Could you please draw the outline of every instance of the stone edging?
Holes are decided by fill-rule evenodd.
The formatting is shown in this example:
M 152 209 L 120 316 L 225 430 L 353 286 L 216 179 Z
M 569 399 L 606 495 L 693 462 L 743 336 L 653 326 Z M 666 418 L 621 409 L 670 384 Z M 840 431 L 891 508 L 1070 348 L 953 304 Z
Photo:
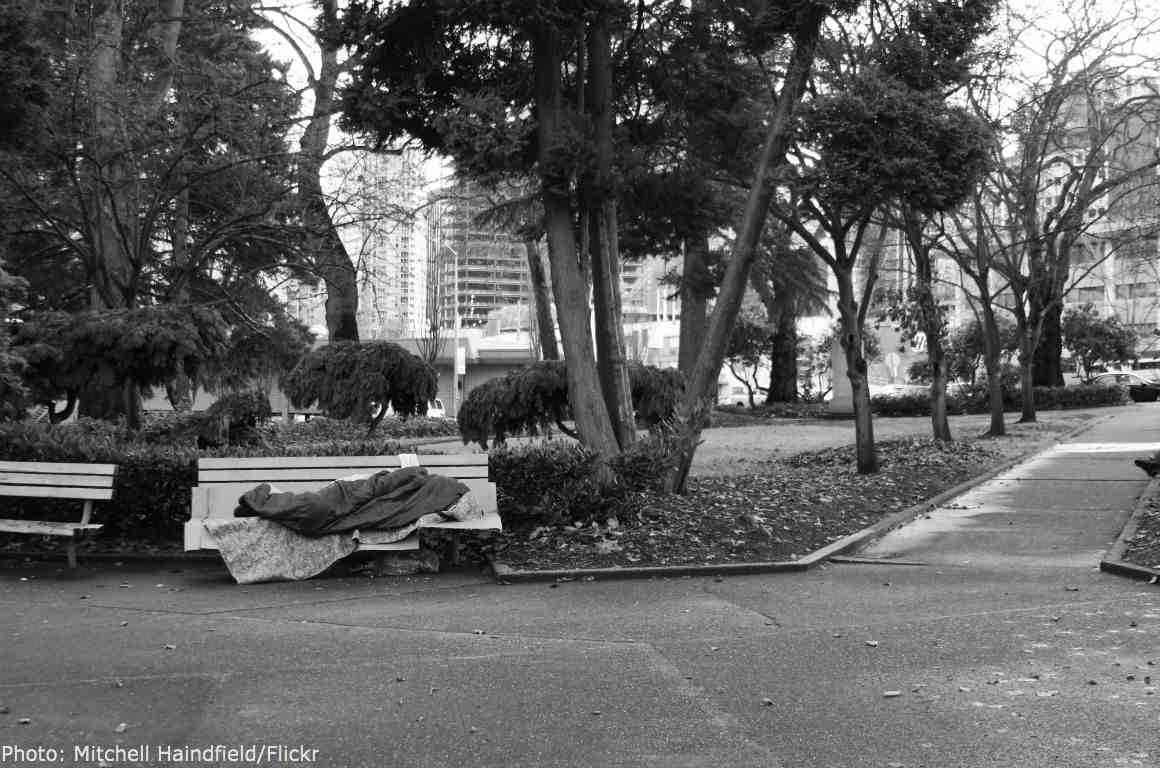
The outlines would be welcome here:
M 1092 419 L 1047 442 L 1014 457 L 937 495 L 888 516 L 865 528 L 794 560 L 770 562 L 728 563 L 707 565 L 643 566 L 578 569 L 517 570 L 495 560 L 490 563 L 495 578 L 502 583 L 611 578 L 627 579 L 638 578 L 736 575 L 803 571 L 883 536 L 890 531 L 912 521 L 926 512 L 1044 451 L 1056 444 L 1070 439 L 1110 417 L 1104 416 Z
M 1151 506 L 1160 502 L 1160 477 L 1153 477 L 1145 489 L 1137 499 L 1132 513 L 1112 546 L 1101 560 L 1099 566 L 1101 571 L 1130 577 L 1155 581 L 1160 579 L 1160 569 L 1150 567 L 1124 561 L 1122 558 L 1137 530 L 1141 519 Z

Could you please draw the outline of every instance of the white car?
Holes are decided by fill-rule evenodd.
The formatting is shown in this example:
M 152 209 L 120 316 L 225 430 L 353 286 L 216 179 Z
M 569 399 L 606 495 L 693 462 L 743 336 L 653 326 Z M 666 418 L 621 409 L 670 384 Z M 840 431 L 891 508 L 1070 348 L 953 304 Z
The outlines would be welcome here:
M 428 401 L 428 405 L 426 417 L 430 418 L 441 419 L 447 418 L 445 408 L 441 399 L 437 398 Z M 388 406 L 385 416 L 394 416 L 396 415 L 392 407 Z

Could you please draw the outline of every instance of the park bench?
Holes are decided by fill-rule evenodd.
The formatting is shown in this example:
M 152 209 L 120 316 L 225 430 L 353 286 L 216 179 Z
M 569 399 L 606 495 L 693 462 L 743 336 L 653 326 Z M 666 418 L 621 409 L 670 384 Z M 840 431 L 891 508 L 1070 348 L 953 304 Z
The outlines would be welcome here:
M 394 456 L 271 457 L 201 459 L 198 463 L 197 485 L 192 488 L 191 519 L 184 527 L 184 547 L 187 551 L 217 548 L 204 526 L 204 521 L 233 517 L 240 496 L 261 483 L 269 483 L 282 491 L 296 492 L 313 491 L 341 477 L 367 474 L 410 466 L 424 466 L 433 474 L 449 476 L 462 482 L 469 488 L 484 510 L 484 517 L 475 520 L 439 522 L 422 527 L 442 531 L 467 533 L 500 530 L 501 525 L 497 507 L 495 484 L 488 480 L 488 456 L 484 454 L 435 455 L 401 454 Z M 403 551 L 419 549 L 418 531 L 400 541 L 391 543 L 358 543 L 360 551 Z
M 0 461 L 0 496 L 16 497 L 72 499 L 84 501 L 80 522 L 64 522 L 18 519 L 0 519 L 0 532 L 34 535 L 64 536 L 69 538 L 67 553 L 69 566 L 76 568 L 76 543 L 79 536 L 99 530 L 104 526 L 90 522 L 94 501 L 107 501 L 112 499 L 116 464 L 27 462 L 22 461 Z

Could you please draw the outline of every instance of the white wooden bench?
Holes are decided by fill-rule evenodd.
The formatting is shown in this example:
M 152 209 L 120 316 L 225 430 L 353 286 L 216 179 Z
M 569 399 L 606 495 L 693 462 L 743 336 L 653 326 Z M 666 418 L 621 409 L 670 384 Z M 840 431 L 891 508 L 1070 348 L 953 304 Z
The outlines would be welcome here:
M 99 530 L 104 526 L 90 522 L 94 501 L 107 501 L 112 499 L 116 465 L 110 464 L 0 461 L 0 496 L 74 499 L 84 501 L 80 522 L 59 522 L 18 519 L 0 519 L 0 532 L 34 535 L 64 536 L 69 538 L 67 553 L 69 566 L 76 568 L 76 537 Z
M 192 488 L 191 519 L 184 527 L 184 547 L 186 551 L 217 548 L 203 525 L 206 520 L 232 518 L 240 496 L 261 483 L 270 483 L 282 491 L 297 492 L 314 491 L 341 477 L 373 473 L 408 466 L 424 466 L 432 473 L 452 477 L 464 483 L 472 492 L 484 510 L 484 517 L 476 520 L 442 522 L 423 526 L 427 528 L 450 531 L 477 532 L 501 529 L 496 498 L 496 485 L 488 480 L 488 456 L 484 454 L 441 455 L 437 454 L 403 454 L 392 456 L 279 457 L 199 459 L 197 485 Z M 406 551 L 420 548 L 417 531 L 401 541 L 381 544 L 359 543 L 359 551 Z

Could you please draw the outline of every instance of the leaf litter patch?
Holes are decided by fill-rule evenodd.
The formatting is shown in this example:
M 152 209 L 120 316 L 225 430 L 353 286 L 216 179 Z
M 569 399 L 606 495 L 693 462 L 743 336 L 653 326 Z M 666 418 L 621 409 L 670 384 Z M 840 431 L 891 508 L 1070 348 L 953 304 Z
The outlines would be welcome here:
M 539 526 L 505 532 L 495 545 L 495 559 L 512 568 L 528 570 L 644 566 L 703 565 L 793 560 L 875 523 L 883 517 L 926 500 L 1005 461 L 1011 454 L 1009 442 L 976 440 L 943 444 L 929 439 L 908 438 L 878 443 L 879 472 L 869 475 L 858 475 L 853 446 L 834 448 L 765 462 L 744 474 L 692 477 L 686 496 L 645 496 L 634 514 L 584 526 Z

